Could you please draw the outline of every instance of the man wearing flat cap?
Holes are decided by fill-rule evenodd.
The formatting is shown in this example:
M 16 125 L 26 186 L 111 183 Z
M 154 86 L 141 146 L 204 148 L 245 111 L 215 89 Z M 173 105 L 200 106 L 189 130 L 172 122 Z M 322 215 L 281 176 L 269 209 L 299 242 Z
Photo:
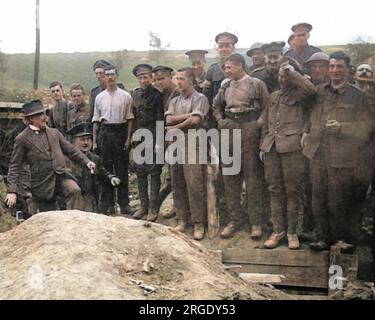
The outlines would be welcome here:
M 254 43 L 247 52 L 247 56 L 248 56 L 252 59 L 253 65 L 249 68 L 250 72 L 258 68 L 265 66 L 265 53 L 262 47 L 263 45 L 263 43 L 259 42 L 255 43 Z
M 173 81 L 173 69 L 169 67 L 165 66 L 157 66 L 152 70 L 154 78 L 154 86 L 158 88 L 162 93 L 164 112 L 166 112 L 168 108 L 169 102 L 174 98 L 180 95 L 176 85 Z M 159 208 L 167 197 L 172 191 L 171 178 L 170 171 L 170 167 L 168 164 L 168 174 L 165 176 L 164 183 L 160 190 L 159 197 Z M 170 211 L 162 213 L 163 218 L 171 218 L 176 215 L 174 207 Z
M 285 56 L 291 57 L 297 61 L 303 68 L 304 74 L 309 74 L 309 70 L 305 65 L 306 61 L 310 58 L 312 54 L 322 51 L 319 48 L 309 45 L 308 40 L 310 36 L 310 33 L 312 29 L 312 25 L 308 23 L 299 23 L 292 26 L 292 30 L 295 36 L 294 41 L 293 39 L 294 46 L 285 53 Z
M 206 79 L 206 75 L 205 66 L 206 62 L 205 55 L 209 52 L 205 50 L 192 50 L 185 53 L 188 56 L 193 68 L 195 72 L 195 81 L 194 86 L 195 90 L 201 93 L 203 92 L 203 84 Z
M 101 208 L 98 208 L 98 201 L 99 197 L 98 186 L 105 183 L 110 188 L 111 186 L 115 187 L 119 186 L 121 181 L 114 175 L 108 172 L 104 167 L 102 161 L 99 156 L 91 152 L 92 144 L 92 123 L 84 122 L 75 126 L 68 131 L 68 135 L 72 138 L 72 144 L 77 148 L 97 166 L 94 174 L 90 174 L 89 170 L 82 170 L 82 168 L 73 163 L 68 164 L 81 190 L 82 196 L 76 209 L 89 212 L 102 212 Z
M 129 205 L 128 186 L 128 172 L 130 141 L 134 116 L 132 112 L 132 99 L 129 93 L 124 90 L 119 88 L 117 84 L 118 72 L 114 66 L 107 66 L 104 70 L 105 75 L 106 89 L 99 93 L 95 100 L 93 123 L 93 150 L 98 151 L 103 161 L 104 167 L 110 172 L 119 177 L 122 182 L 118 189 L 118 199 L 122 214 L 133 214 L 132 210 Z M 101 203 L 102 208 L 114 208 L 114 194 L 113 189 L 103 189 Z
M 278 77 L 278 73 L 283 56 L 282 52 L 286 42 L 280 41 L 275 41 L 270 43 L 265 44 L 261 47 L 265 54 L 265 66 L 256 69 L 251 72 L 250 75 L 261 80 L 265 83 L 270 94 L 275 91 L 280 89 Z
M 159 206 L 159 194 L 161 182 L 160 176 L 162 171 L 163 164 L 156 164 L 156 156 L 157 142 L 156 129 L 157 121 L 164 121 L 164 109 L 162 96 L 159 90 L 153 87 L 152 83 L 153 79 L 152 74 L 153 67 L 147 64 L 139 64 L 133 68 L 133 75 L 138 78 L 139 86 L 131 92 L 133 100 L 134 126 L 135 131 L 139 129 L 148 130 L 152 135 L 152 142 L 149 147 L 153 147 L 153 164 L 140 163 L 136 157 L 136 152 L 133 153 L 133 158 L 135 162 L 135 170 L 137 175 L 138 187 L 138 191 L 141 207 L 133 216 L 134 219 L 140 219 L 147 215 L 147 220 L 152 222 L 156 220 L 158 216 Z M 134 146 L 141 144 L 141 141 L 133 141 Z M 150 175 L 150 193 L 149 195 L 148 180 Z
M 91 121 L 94 113 L 94 105 L 96 96 L 100 93 L 106 89 L 106 83 L 105 79 L 104 68 L 111 65 L 111 63 L 106 60 L 102 59 L 100 59 L 95 62 L 93 66 L 93 70 L 95 74 L 98 81 L 99 85 L 91 90 L 89 100 L 89 116 L 88 121 Z M 120 83 L 118 83 L 118 87 L 124 90 L 125 90 L 124 85 Z
M 316 52 L 309 58 L 305 64 L 305 67 L 307 67 L 313 84 L 317 85 L 325 83 L 329 81 L 329 56 L 326 54 L 322 52 Z
M 8 193 L 6 202 L 10 208 L 15 204 L 17 199 L 18 185 L 21 169 L 25 163 L 29 165 L 31 178 L 31 192 L 32 196 L 31 200 L 30 211 L 33 214 L 44 211 L 54 210 L 56 196 L 61 196 L 65 198 L 66 202 L 66 206 L 68 210 L 77 208 L 81 193 L 80 189 L 66 164 L 66 156 L 71 160 L 81 166 L 83 170 L 95 171 L 95 164 L 80 151 L 69 143 L 58 130 L 47 126 L 47 118 L 43 104 L 40 100 L 34 100 L 23 105 L 23 109 L 27 123 L 27 127 L 16 137 L 8 173 Z
M 217 43 L 217 49 L 219 56 L 219 62 L 213 64 L 208 68 L 206 77 L 207 79 L 204 84 L 204 88 L 203 92 L 208 99 L 211 105 L 213 100 L 218 92 L 220 88 L 221 82 L 225 79 L 225 75 L 223 70 L 224 60 L 235 52 L 235 45 L 238 41 L 238 37 L 233 34 L 228 32 L 223 32 L 218 34 L 215 38 L 215 42 Z

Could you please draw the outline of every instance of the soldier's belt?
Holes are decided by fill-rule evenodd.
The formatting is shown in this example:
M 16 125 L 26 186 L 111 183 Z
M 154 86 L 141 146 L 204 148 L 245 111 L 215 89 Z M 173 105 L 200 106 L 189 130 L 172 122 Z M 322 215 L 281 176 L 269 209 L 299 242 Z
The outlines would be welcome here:
M 259 117 L 259 112 L 255 111 L 256 110 L 252 110 L 248 112 L 233 112 L 225 111 L 225 114 L 226 118 L 233 120 L 242 121 L 256 121 Z

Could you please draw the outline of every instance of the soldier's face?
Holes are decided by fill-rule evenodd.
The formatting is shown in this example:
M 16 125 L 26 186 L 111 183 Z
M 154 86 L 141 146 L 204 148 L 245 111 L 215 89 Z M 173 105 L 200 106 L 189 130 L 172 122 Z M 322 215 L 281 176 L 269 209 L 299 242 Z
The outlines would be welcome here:
M 116 85 L 117 83 L 117 81 L 118 77 L 116 73 L 106 73 L 105 76 L 105 81 L 107 85 Z
M 188 90 L 192 85 L 192 79 L 191 79 L 187 76 L 185 72 L 177 72 L 175 78 L 177 87 L 180 92 L 184 92 Z
M 62 101 L 63 99 L 63 92 L 62 88 L 58 85 L 57 86 L 50 88 L 50 91 L 54 100 L 57 102 Z
M 173 83 L 172 78 L 171 76 L 164 74 L 158 75 L 158 74 L 154 76 L 154 85 L 163 91 L 169 88 L 172 84 Z
M 265 55 L 265 61 L 267 69 L 273 73 L 278 73 L 278 69 L 279 70 L 282 57 L 282 54 L 278 52 L 272 52 Z
M 96 68 L 95 70 L 95 74 L 98 81 L 100 85 L 104 85 L 105 83 L 105 76 L 104 69 L 102 68 Z
M 295 32 L 294 45 L 296 47 L 302 47 L 307 45 L 308 43 L 309 36 L 310 36 L 308 32 L 304 30 L 298 30 Z
M 328 72 L 329 71 L 328 62 L 322 61 L 312 61 L 311 64 L 310 68 L 311 74 L 312 79 L 322 81 L 327 78 Z
M 40 129 L 44 129 L 47 127 L 48 119 L 48 118 L 44 112 L 43 113 L 37 114 L 29 118 L 29 123 L 34 126 Z
M 259 49 L 256 49 L 252 51 L 252 53 L 251 57 L 254 65 L 257 66 L 262 66 L 264 64 L 265 60 L 265 56 L 264 51 L 263 51 Z
M 141 88 L 145 89 L 146 88 L 152 84 L 152 74 L 150 73 L 144 73 L 146 74 L 141 74 L 137 76 L 138 81 Z
M 243 68 L 241 64 L 237 64 L 230 61 L 227 61 L 224 66 L 224 71 L 227 78 L 237 80 L 243 75 Z
M 77 106 L 81 105 L 83 102 L 85 97 L 82 91 L 83 90 L 72 90 L 71 93 L 71 98 L 73 102 L 74 105 Z
M 78 148 L 81 152 L 86 153 L 90 151 L 92 147 L 92 140 L 91 136 L 82 136 L 80 137 L 75 137 L 73 141 L 73 145 Z
M 342 60 L 330 59 L 329 66 L 329 73 L 331 80 L 339 82 L 344 81 L 346 80 L 348 69 L 346 65 L 344 60 Z
M 204 72 L 205 62 L 204 60 L 196 60 L 192 62 L 192 66 L 194 70 L 196 75 L 200 75 Z
M 234 45 L 231 43 L 223 42 L 225 43 L 218 43 L 218 51 L 220 58 L 224 58 L 228 57 L 234 53 L 235 49 Z

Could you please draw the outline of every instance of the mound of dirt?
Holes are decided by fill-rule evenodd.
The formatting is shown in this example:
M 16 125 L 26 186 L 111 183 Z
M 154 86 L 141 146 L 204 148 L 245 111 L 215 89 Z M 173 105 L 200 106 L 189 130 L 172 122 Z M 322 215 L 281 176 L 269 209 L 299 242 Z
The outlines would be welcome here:
M 58 211 L 38 214 L 15 228 L 0 235 L 0 299 L 287 299 L 288 295 L 268 287 L 248 284 L 224 270 L 223 266 L 212 253 L 196 242 L 166 226 L 118 217 L 110 217 L 102 215 L 77 211 Z

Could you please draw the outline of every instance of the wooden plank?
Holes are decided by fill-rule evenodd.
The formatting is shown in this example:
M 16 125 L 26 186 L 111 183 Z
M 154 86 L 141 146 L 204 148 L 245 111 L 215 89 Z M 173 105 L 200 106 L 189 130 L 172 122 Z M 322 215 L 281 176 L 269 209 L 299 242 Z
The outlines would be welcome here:
M 329 261 L 329 251 L 315 252 L 311 250 L 290 250 L 286 248 L 277 248 L 272 250 L 262 249 L 253 249 L 245 250 L 236 248 L 223 250 L 223 263 L 228 264 L 242 264 L 263 265 L 307 267 L 313 267 L 326 268 L 328 273 Z
M 280 275 L 285 276 L 280 284 L 284 286 L 290 286 L 311 288 L 315 288 L 328 289 L 328 268 L 324 266 L 322 267 L 308 267 L 288 266 L 266 265 L 260 265 L 242 264 L 241 268 L 234 268 L 230 270 L 239 273 L 259 273 Z
M 239 273 L 239 277 L 245 281 L 250 283 L 273 284 L 280 284 L 285 277 L 286 276 L 280 275 L 271 274 L 255 273 Z

